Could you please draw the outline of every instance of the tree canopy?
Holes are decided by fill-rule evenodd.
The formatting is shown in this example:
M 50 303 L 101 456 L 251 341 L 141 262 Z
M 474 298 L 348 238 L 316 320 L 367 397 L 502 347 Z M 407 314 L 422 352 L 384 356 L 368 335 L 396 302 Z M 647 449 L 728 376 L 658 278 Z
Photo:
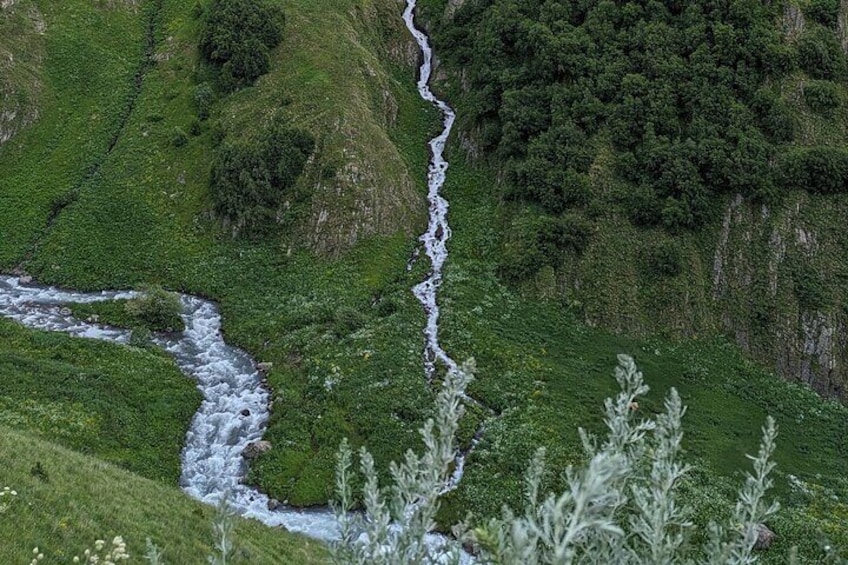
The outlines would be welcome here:
M 239 141 L 226 141 L 217 149 L 212 169 L 210 191 L 215 214 L 235 227 L 237 231 L 260 229 L 274 220 L 284 203 L 293 197 L 292 190 L 314 148 L 314 139 L 309 133 L 289 127 L 286 123 L 276 119 L 270 126 L 254 136 Z
M 200 51 L 204 59 L 220 69 L 223 81 L 230 86 L 234 86 L 251 83 L 268 71 L 270 63 L 270 51 L 281 43 L 285 19 L 282 9 L 275 3 L 268 0 L 214 0 L 205 13 L 200 43 Z
M 797 43 L 787 42 L 779 26 L 783 4 L 757 0 L 617 1 L 609 0 L 468 0 L 449 22 L 437 28 L 435 38 L 443 58 L 464 69 L 466 106 L 483 149 L 505 164 L 508 198 L 538 205 L 544 213 L 556 215 L 586 207 L 593 199 L 589 173 L 601 149 L 612 149 L 614 174 L 630 188 L 625 206 L 635 224 L 664 226 L 668 230 L 697 229 L 712 217 L 716 196 L 729 191 L 768 200 L 785 187 L 823 190 L 809 184 L 822 170 L 841 172 L 845 149 L 817 150 L 791 157 L 791 165 L 779 165 L 795 135 L 793 118 L 778 89 L 779 79 L 799 70 L 818 80 L 810 89 L 810 98 L 821 113 L 837 104 L 833 81 L 846 80 L 846 61 L 833 28 L 837 3 L 827 0 L 812 1 L 806 29 Z M 827 192 L 846 185 L 841 179 L 828 185 Z

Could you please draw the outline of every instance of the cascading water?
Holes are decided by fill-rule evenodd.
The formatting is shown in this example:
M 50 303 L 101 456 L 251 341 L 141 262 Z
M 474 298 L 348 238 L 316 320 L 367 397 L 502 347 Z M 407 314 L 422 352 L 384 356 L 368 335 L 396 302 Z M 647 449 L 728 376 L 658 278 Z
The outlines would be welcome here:
M 279 526 L 323 540 L 335 539 L 338 530 L 334 514 L 328 509 L 302 510 L 285 507 L 269 510 L 267 496 L 240 482 L 247 470 L 241 453 L 250 442 L 261 439 L 268 419 L 268 393 L 261 385 L 261 377 L 248 353 L 225 344 L 220 331 L 220 317 L 215 304 L 197 297 L 182 295 L 182 315 L 186 330 L 180 335 L 157 334 L 153 341 L 172 355 L 180 369 L 195 380 L 204 398 L 191 423 L 182 455 L 181 487 L 192 497 L 216 505 L 225 494 L 232 509 L 246 517 L 257 519 L 270 526 Z M 133 298 L 134 292 L 80 293 L 53 288 L 22 285 L 17 277 L 0 276 L 0 315 L 16 320 L 30 328 L 67 333 L 74 336 L 124 343 L 129 341 L 131 332 L 75 319 L 62 305 Z
M 413 288 L 414 293 L 424 307 L 427 314 L 427 324 L 424 331 L 426 339 L 425 354 L 425 367 L 428 377 L 433 377 L 437 361 L 443 363 L 448 370 L 457 370 L 457 364 L 442 348 L 438 339 L 439 319 L 440 311 L 437 302 L 437 291 L 442 281 L 442 270 L 448 255 L 447 242 L 452 234 L 447 219 L 449 204 L 441 195 L 441 190 L 444 186 L 448 164 L 444 157 L 444 149 L 453 127 L 456 117 L 454 110 L 446 103 L 435 96 L 429 86 L 432 70 L 433 52 L 426 35 L 415 26 L 414 16 L 417 0 L 407 0 L 407 6 L 403 14 L 403 18 L 410 32 L 418 44 L 423 56 L 417 87 L 422 98 L 437 107 L 443 115 L 443 131 L 429 142 L 431 157 L 428 169 L 428 191 L 429 213 L 428 229 L 420 238 L 424 245 L 426 254 L 431 262 L 431 270 L 427 279 Z
M 181 487 L 191 496 L 206 503 L 217 504 L 225 495 L 232 509 L 245 517 L 257 519 L 270 526 L 283 526 L 289 530 L 327 541 L 338 538 L 338 526 L 333 512 L 328 508 L 305 510 L 283 507 L 268 510 L 269 497 L 253 488 L 240 483 L 247 470 L 242 453 L 249 443 L 261 439 L 268 420 L 268 393 L 263 387 L 254 360 L 245 352 L 226 344 L 220 332 L 220 316 L 213 302 L 182 294 L 182 318 L 187 329 L 180 335 L 157 334 L 153 341 L 173 356 L 180 369 L 195 380 L 203 396 L 202 405 L 191 422 L 182 456 Z M 446 243 L 451 233 L 447 222 L 448 202 L 440 195 L 448 165 L 442 155 L 456 117 L 453 110 L 433 94 L 428 85 L 432 69 L 433 54 L 426 35 L 416 28 L 413 19 L 417 0 L 408 0 L 403 18 L 423 53 L 418 89 L 422 98 L 438 107 L 444 117 L 444 130 L 430 142 L 431 156 L 428 175 L 429 225 L 421 240 L 433 265 L 428 278 L 412 289 L 427 311 L 425 368 L 428 378 L 433 376 L 437 361 L 451 371 L 458 366 L 440 346 L 438 339 L 439 310 L 436 293 L 442 279 L 442 268 L 448 255 Z M 123 343 L 130 342 L 130 331 L 75 319 L 63 304 L 132 299 L 137 293 L 130 291 L 110 291 L 86 293 L 22 284 L 20 278 L 0 275 L 0 315 L 15 320 L 32 329 L 63 332 L 74 336 Z M 455 474 L 447 488 L 455 486 L 461 476 L 464 459 L 460 456 Z

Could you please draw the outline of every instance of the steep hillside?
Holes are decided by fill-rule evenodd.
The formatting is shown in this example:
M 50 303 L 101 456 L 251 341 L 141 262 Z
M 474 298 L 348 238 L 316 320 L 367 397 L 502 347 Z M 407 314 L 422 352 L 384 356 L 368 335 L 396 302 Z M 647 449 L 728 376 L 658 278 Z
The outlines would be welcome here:
M 533 3 L 433 0 L 424 7 L 442 51 L 441 87 L 458 99 L 466 114 L 461 140 L 470 159 L 496 150 L 499 160 L 483 159 L 499 173 L 499 187 L 491 193 L 504 226 L 501 242 L 500 275 L 536 296 L 555 296 L 576 309 L 587 323 L 638 336 L 661 334 L 677 338 L 722 333 L 785 378 L 802 382 L 827 397 L 848 401 L 848 350 L 843 331 L 848 321 L 848 258 L 844 230 L 846 170 L 822 164 L 822 176 L 796 177 L 798 163 L 815 154 L 842 159 L 848 128 L 845 52 L 847 5 L 839 2 L 696 4 L 653 10 L 643 2 L 618 11 L 605 2 L 586 2 L 584 15 L 542 8 Z M 487 61 L 522 59 L 533 63 L 501 66 Z M 628 56 L 631 42 L 644 42 L 645 50 Z M 551 67 L 549 83 L 533 73 Z M 489 34 L 502 27 L 501 40 L 491 44 Z M 575 52 L 594 64 L 575 63 Z M 558 45 L 558 52 L 547 52 L 542 45 Z M 595 41 L 606 35 L 613 47 Z M 619 79 L 621 89 L 607 89 Z M 735 36 L 738 49 L 726 41 Z
M 275 363 L 269 377 L 276 398 L 267 436 L 276 446 L 255 465 L 253 478 L 279 499 L 306 505 L 326 501 L 332 486 L 332 460 L 341 438 L 349 434 L 356 442 L 372 442 L 381 466 L 398 457 L 413 438 L 431 403 L 421 376 L 420 332 L 424 317 L 409 288 L 422 277 L 423 262 L 410 272 L 405 268 L 426 215 L 423 174 L 427 156 L 424 141 L 432 119 L 416 95 L 410 63 L 416 56 L 399 16 L 402 4 L 355 0 L 334 3 L 282 2 L 287 21 L 283 42 L 273 54 L 271 69 L 255 86 L 215 95 L 208 119 L 200 120 L 196 96 L 205 75 L 196 50 L 203 12 L 184 2 L 103 3 L 65 2 L 46 11 L 45 87 L 62 91 L 40 105 L 41 118 L 0 149 L 0 269 L 30 272 L 38 281 L 88 289 L 125 288 L 152 281 L 219 300 L 228 341 L 248 349 L 257 359 Z M 209 171 L 220 138 L 244 138 L 279 116 L 315 136 L 317 149 L 299 180 L 298 192 L 308 196 L 280 214 L 280 223 L 263 239 L 236 237 L 209 213 Z M 342 382 L 343 394 L 328 394 L 323 385 L 331 375 Z
M 31 2 L 19 2 L 15 0 L 3 0 L 0 4 L 0 60 L 0 118 L 0 144 L 5 143 L 15 135 L 17 131 L 35 121 L 38 117 L 39 99 L 42 87 L 41 62 L 44 50 L 43 39 L 45 28 L 43 17 L 36 6 Z
M 26 26 L 25 4 L 15 5 L 3 25 L 16 26 L 3 41 L 27 56 L 3 73 L 4 84 L 14 84 L 18 98 L 28 97 L 29 115 L 15 110 L 8 95 L 2 104 L 18 116 L 41 117 L 14 146 L 3 147 L 0 158 L 4 173 L 0 186 L 4 198 L 0 260 L 1 266 L 24 268 L 52 280 L 68 279 L 67 263 L 87 264 L 93 270 L 130 273 L 138 281 L 146 271 L 162 273 L 162 263 L 184 263 L 187 258 L 202 258 L 203 252 L 173 244 L 203 228 L 213 237 L 216 231 L 204 220 L 208 205 L 206 194 L 213 139 L 229 131 L 234 138 L 255 130 L 278 113 L 317 136 L 318 149 L 300 182 L 307 197 L 295 212 L 285 215 L 283 241 L 324 254 L 337 254 L 368 237 L 402 232 L 409 236 L 423 226 L 424 208 L 420 189 L 390 134 L 398 115 L 396 68 L 409 62 L 410 48 L 390 4 L 354 1 L 328 9 L 311 3 L 285 2 L 288 25 L 270 71 L 257 85 L 221 99 L 188 147 L 177 149 L 171 145 L 176 129 L 188 132 L 196 118 L 195 85 L 203 78 L 197 64 L 198 14 L 185 4 L 152 1 L 140 3 L 67 3 L 42 9 L 41 24 Z M 103 211 L 104 201 L 120 202 L 124 212 L 118 220 Z M 104 240 L 125 250 L 118 253 L 104 248 Z M 21 80 L 25 70 L 42 80 Z M 76 236 L 81 229 L 88 233 L 83 246 Z M 44 155 L 31 151 L 32 147 L 50 148 Z M 150 254 L 127 262 L 125 255 Z M 128 227 L 132 223 L 146 226 L 142 231 Z M 171 214 L 156 214 L 166 208 Z
M 143 562 L 146 538 L 151 538 L 163 551 L 163 557 L 169 563 L 192 564 L 207 563 L 206 558 L 214 549 L 212 522 L 215 510 L 190 499 L 174 487 L 145 479 L 97 459 L 64 449 L 31 436 L 0 427 L 0 489 L 7 487 L 17 492 L 17 497 L 4 496 L 5 510 L 0 521 L 0 536 L 5 563 L 24 563 L 33 558 L 32 549 L 37 547 L 44 556 L 44 563 L 69 563 L 74 555 L 82 555 L 86 548 L 94 549 L 95 539 L 111 541 L 114 536 L 123 536 L 133 563 Z M 251 563 L 266 564 L 284 563 L 305 564 L 326 562 L 325 550 L 316 542 L 278 530 L 269 529 L 256 522 L 238 519 L 236 523 L 235 540 L 239 554 Z

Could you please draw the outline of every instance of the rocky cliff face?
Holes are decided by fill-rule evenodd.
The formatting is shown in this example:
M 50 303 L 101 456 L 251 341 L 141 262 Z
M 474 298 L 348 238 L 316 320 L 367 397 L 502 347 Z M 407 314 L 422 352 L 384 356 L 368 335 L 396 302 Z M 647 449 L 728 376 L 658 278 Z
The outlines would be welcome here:
M 712 274 L 712 294 L 717 325 L 744 349 L 788 379 L 804 382 L 823 396 L 848 400 L 848 336 L 845 331 L 848 320 L 846 284 L 848 280 L 848 241 L 842 227 L 847 209 L 845 200 L 811 198 L 799 193 L 778 210 L 750 204 L 737 195 L 727 206 L 715 247 Z

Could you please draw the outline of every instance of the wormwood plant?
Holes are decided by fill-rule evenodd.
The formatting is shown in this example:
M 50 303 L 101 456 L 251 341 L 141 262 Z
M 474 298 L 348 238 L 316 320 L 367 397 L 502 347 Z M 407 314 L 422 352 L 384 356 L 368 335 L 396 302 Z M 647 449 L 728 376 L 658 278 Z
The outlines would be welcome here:
M 448 374 L 437 397 L 435 416 L 427 420 L 420 431 L 425 448 L 421 456 L 408 449 L 402 463 L 391 462 L 390 473 L 393 483 L 389 489 L 381 489 L 370 453 L 363 447 L 359 451 L 361 471 L 365 480 L 363 495 L 364 514 L 351 512 L 354 504 L 354 496 L 351 481 L 352 450 L 345 439 L 342 443 L 338 454 L 336 474 L 339 503 L 334 506 L 341 530 L 341 540 L 332 547 L 334 560 L 340 563 L 375 564 L 438 562 L 459 562 L 460 551 L 456 544 L 440 543 L 428 535 L 435 526 L 435 516 L 439 507 L 439 498 L 451 476 L 451 468 L 457 454 L 455 439 L 459 421 L 464 411 L 462 400 L 466 388 L 472 378 L 473 364 L 469 361 L 459 370 Z
M 753 552 L 759 525 L 779 510 L 777 503 L 765 503 L 765 494 L 772 483 L 769 474 L 775 465 L 769 460 L 775 447 L 776 429 L 774 419 L 767 419 L 759 452 L 752 460 L 754 469 L 739 491 L 738 500 L 728 525 L 709 524 L 708 544 L 697 548 L 689 541 L 695 527 L 690 509 L 678 501 L 677 488 L 690 467 L 678 461 L 682 438 L 682 418 L 686 411 L 676 390 L 672 389 L 665 401 L 665 412 L 654 419 L 638 418 L 633 402 L 649 390 L 631 357 L 620 354 L 615 374 L 621 392 L 605 401 L 605 422 L 609 433 L 602 443 L 580 430 L 588 461 L 583 469 L 566 469 L 567 488 L 563 493 L 541 496 L 540 487 L 545 470 L 544 449 L 537 452 L 526 473 L 526 504 L 520 516 L 505 506 L 502 517 L 472 529 L 466 524 L 453 528 L 459 539 L 474 544 L 479 562 L 496 564 L 587 563 L 646 564 L 749 564 L 757 561 Z M 435 416 L 420 431 L 425 444 L 422 456 L 408 450 L 404 462 L 389 467 L 393 483 L 388 489 L 379 486 L 372 458 L 365 448 L 360 449 L 364 513 L 352 515 L 351 450 L 345 441 L 339 450 L 337 469 L 337 491 L 341 503 L 336 507 L 343 538 L 332 548 L 337 563 L 383 563 L 460 562 L 458 541 L 433 542 L 428 536 L 456 453 L 455 432 L 462 410 L 461 400 L 472 369 L 467 365 L 460 371 L 449 375 L 437 399 Z

